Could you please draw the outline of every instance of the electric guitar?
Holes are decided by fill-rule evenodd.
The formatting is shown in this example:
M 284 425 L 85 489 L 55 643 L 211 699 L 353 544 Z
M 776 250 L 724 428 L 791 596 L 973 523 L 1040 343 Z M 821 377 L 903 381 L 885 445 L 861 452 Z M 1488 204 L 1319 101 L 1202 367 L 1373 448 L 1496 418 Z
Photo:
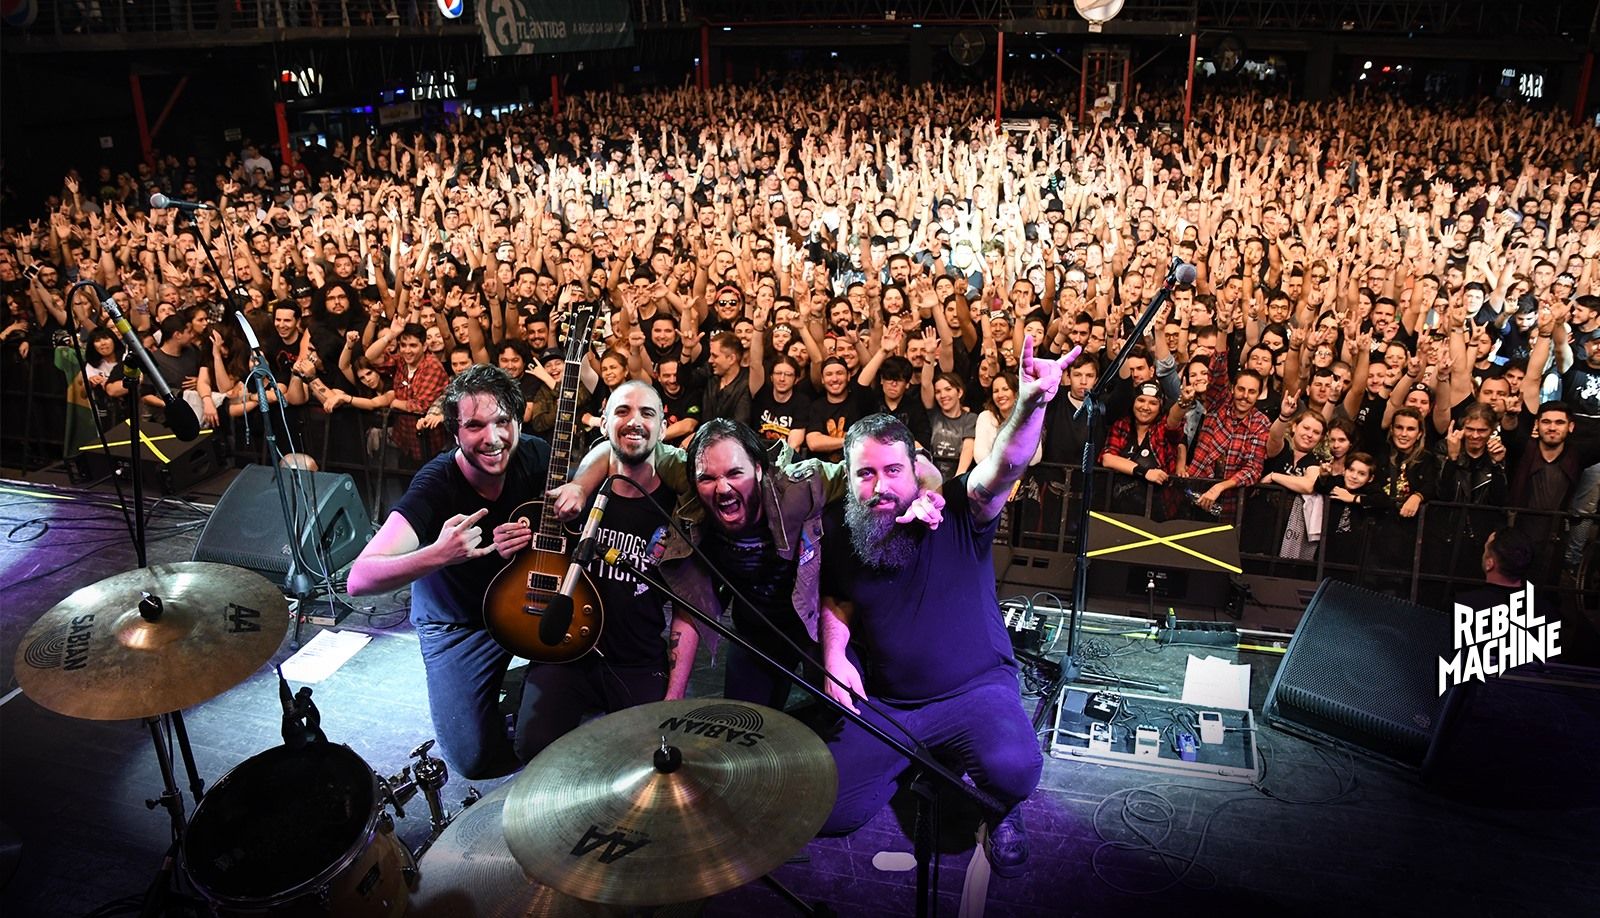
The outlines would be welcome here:
M 604 623 L 601 600 L 586 569 L 571 560 L 576 538 L 557 516 L 552 502 L 541 499 L 524 503 L 513 512 L 511 519 L 537 523 L 531 544 L 508 562 L 491 582 L 485 594 L 483 609 L 487 630 L 500 645 L 517 655 L 536 662 L 563 663 L 578 659 L 594 648 Z M 589 343 L 594 307 L 587 303 L 574 308 L 567 321 L 565 364 L 559 388 L 546 489 L 558 488 L 570 478 L 576 441 L 580 367 Z

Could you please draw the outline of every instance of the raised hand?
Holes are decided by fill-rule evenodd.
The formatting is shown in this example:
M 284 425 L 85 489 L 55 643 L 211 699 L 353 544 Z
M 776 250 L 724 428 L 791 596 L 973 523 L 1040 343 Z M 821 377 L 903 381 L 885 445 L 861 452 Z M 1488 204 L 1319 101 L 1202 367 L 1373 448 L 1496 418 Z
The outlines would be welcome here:
M 1019 401 L 1037 405 L 1049 403 L 1056 395 L 1065 372 L 1077 355 L 1078 348 L 1057 359 L 1035 358 L 1033 335 L 1025 336 L 1019 368 Z
M 488 508 L 482 508 L 470 515 L 458 514 L 451 517 L 446 521 L 433 545 L 433 550 L 443 565 L 447 566 L 483 557 L 495 551 L 494 544 L 481 545 L 483 533 L 478 524 L 488 512 Z
M 902 515 L 896 518 L 897 523 L 905 524 L 920 520 L 930 529 L 937 529 L 943 519 L 942 511 L 946 501 L 938 490 L 923 490 Z

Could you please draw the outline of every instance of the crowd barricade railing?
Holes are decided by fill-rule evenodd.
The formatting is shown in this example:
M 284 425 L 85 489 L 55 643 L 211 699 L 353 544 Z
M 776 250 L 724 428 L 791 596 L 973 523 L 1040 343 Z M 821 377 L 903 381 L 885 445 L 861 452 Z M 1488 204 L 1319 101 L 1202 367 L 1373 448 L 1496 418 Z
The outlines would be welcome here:
M 1361 523 L 1365 528 L 1349 537 L 1359 550 L 1353 559 L 1329 558 L 1337 509 L 1330 500 L 1323 514 L 1323 530 L 1309 557 L 1285 558 L 1281 547 L 1297 494 L 1273 484 L 1260 484 L 1239 490 L 1230 521 L 1241 536 L 1239 558 L 1247 573 L 1317 582 L 1331 576 L 1435 606 L 1457 588 L 1481 582 L 1481 546 L 1490 531 L 1512 521 L 1554 533 L 1537 547 L 1541 575 L 1551 580 L 1560 574 L 1566 535 L 1579 520 L 1600 526 L 1600 512 L 1576 514 L 1566 510 L 1534 510 L 1445 501 L 1426 501 L 1415 518 L 1402 523 L 1392 513 Z M 393 412 L 341 408 L 332 413 L 312 404 L 302 428 L 309 441 L 301 445 L 323 469 L 360 475 L 376 523 L 421 465 L 450 445 L 442 427 L 419 431 L 420 460 L 403 455 L 387 435 Z M 56 367 L 32 358 L 6 361 L 1 436 L 8 457 L 30 472 L 59 462 L 65 435 L 64 379 Z M 1029 468 L 1008 502 L 999 540 L 1020 547 L 1064 554 L 1076 554 L 1080 471 L 1076 465 L 1043 462 Z M 1153 520 L 1180 518 L 1209 519 L 1194 509 L 1193 494 L 1210 486 L 1216 479 L 1182 478 L 1162 487 L 1133 482 L 1127 475 L 1096 468 L 1092 510 L 1138 514 Z M 237 457 L 269 464 L 264 438 L 253 432 L 249 443 L 241 428 L 259 413 L 234 420 L 224 429 Z M 1588 545 L 1579 571 L 1569 572 L 1580 586 L 1600 584 L 1600 546 Z M 1135 487 L 1137 499 L 1129 503 L 1128 483 Z M 1397 542 L 1395 526 L 1406 536 Z
M 1281 550 L 1296 493 L 1269 483 L 1241 489 L 1230 520 L 1241 537 L 1239 559 L 1248 574 L 1318 581 L 1331 576 L 1439 607 L 1455 590 L 1482 583 L 1481 557 L 1483 541 L 1495 528 L 1514 522 L 1536 529 L 1540 519 L 1557 534 L 1535 547 L 1541 564 L 1565 554 L 1565 534 L 1577 520 L 1600 524 L 1600 513 L 1576 514 L 1566 510 L 1535 510 L 1448 501 L 1426 501 L 1412 521 L 1402 522 L 1392 513 L 1363 521 L 1349 541 L 1359 547 L 1354 559 L 1329 558 L 1337 510 L 1330 498 L 1323 514 L 1323 529 L 1308 558 L 1285 558 Z M 1072 555 L 1078 551 L 1076 528 L 1080 473 L 1076 466 L 1042 462 L 1031 468 L 1009 504 L 1001 538 L 1020 547 Z M 1180 517 L 1200 519 L 1184 490 L 1202 490 L 1215 480 L 1181 479 L 1165 487 L 1145 486 L 1142 515 L 1152 519 Z M 1111 510 L 1117 481 L 1129 482 L 1128 476 L 1096 468 L 1092 510 Z M 1595 589 L 1600 579 L 1600 545 L 1588 545 L 1583 570 L 1570 572 L 1581 588 Z M 1397 556 L 1387 556 L 1379 548 L 1396 544 L 1397 532 L 1408 536 Z M 1037 499 L 1037 509 L 1026 505 Z

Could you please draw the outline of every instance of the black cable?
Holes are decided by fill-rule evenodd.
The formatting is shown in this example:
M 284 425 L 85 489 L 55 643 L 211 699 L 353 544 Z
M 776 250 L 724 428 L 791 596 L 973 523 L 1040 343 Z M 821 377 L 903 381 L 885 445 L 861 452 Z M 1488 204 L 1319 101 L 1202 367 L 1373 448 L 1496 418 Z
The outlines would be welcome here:
M 125 896 L 107 902 L 97 907 L 85 914 L 85 918 L 110 918 L 115 915 L 132 914 L 142 910 L 145 897 L 144 892 Z
M 8 581 L 6 587 L 12 588 L 51 576 L 63 570 L 81 563 L 82 556 L 78 555 L 52 568 L 32 573 L 18 579 Z M 78 541 L 74 543 L 78 548 L 83 550 L 107 547 L 120 543 L 123 539 L 120 534 L 115 537 L 102 537 L 98 539 Z M 147 540 L 147 544 L 159 542 L 172 537 L 178 533 L 163 533 Z

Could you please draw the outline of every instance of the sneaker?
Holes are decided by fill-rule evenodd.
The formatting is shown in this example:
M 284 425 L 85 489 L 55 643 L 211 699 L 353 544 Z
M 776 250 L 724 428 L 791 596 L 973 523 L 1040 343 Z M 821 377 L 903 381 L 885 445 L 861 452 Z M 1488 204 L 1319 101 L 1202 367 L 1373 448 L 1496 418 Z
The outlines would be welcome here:
M 1020 803 L 997 823 L 989 827 L 984 844 L 984 852 L 991 866 L 993 873 L 1003 878 L 1015 878 L 1025 873 L 1029 852 L 1027 834 L 1022 819 Z

